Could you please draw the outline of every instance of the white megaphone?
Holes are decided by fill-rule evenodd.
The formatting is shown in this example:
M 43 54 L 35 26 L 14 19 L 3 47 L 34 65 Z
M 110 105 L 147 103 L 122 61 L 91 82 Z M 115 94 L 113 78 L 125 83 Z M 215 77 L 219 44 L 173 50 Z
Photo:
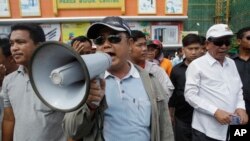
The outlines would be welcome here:
M 70 112 L 75 110 L 79 108 L 86 102 L 89 92 L 90 84 L 90 80 L 97 77 L 110 67 L 112 62 L 111 57 L 107 54 L 98 52 L 94 54 L 84 55 L 80 55 L 74 51 L 72 47 L 62 43 L 54 41 L 49 41 L 42 44 L 35 50 L 31 59 L 31 63 L 29 67 L 29 75 L 32 86 L 36 94 L 44 104 L 57 111 Z

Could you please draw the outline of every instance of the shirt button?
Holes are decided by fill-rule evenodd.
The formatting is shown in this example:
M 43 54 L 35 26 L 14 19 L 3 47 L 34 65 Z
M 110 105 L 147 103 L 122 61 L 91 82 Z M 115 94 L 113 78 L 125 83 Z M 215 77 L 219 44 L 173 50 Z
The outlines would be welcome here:
M 121 84 L 124 82 L 120 81 L 120 85 Z
M 123 90 L 120 92 L 125 93 L 125 91 Z

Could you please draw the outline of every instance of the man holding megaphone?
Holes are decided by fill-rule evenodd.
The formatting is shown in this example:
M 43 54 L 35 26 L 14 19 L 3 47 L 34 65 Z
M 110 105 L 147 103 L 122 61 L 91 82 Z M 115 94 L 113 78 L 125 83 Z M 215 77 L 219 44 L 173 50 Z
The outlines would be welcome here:
M 101 85 L 96 84 L 96 80 L 92 80 L 91 86 L 87 100 L 85 104 L 75 111 L 66 114 L 64 118 L 63 125 L 66 134 L 70 137 L 77 140 L 81 138 L 85 141 L 99 141 L 103 140 L 112 141 L 126 141 L 130 140 L 141 141 L 173 141 L 173 133 L 168 110 L 168 105 L 166 101 L 164 90 L 157 79 L 153 75 L 149 74 L 144 70 L 128 61 L 128 55 L 130 47 L 133 42 L 130 29 L 126 22 L 121 17 L 106 17 L 100 22 L 95 23 L 88 28 L 87 37 L 93 39 L 98 51 L 104 52 L 110 55 L 112 59 L 111 67 L 106 71 L 104 76 L 105 82 L 101 81 Z
M 28 67 L 33 53 L 40 43 L 45 42 L 45 36 L 43 31 L 41 27 L 37 25 L 33 24 L 26 23 L 21 23 L 12 26 L 10 36 L 11 52 L 16 63 L 20 65 L 17 71 L 14 72 L 5 77 L 2 88 L 2 92 L 4 96 L 4 113 L 2 129 L 2 136 L 3 141 L 66 141 L 61 125 L 62 120 L 64 116 L 64 113 L 55 111 L 51 109 L 42 103 L 35 94 L 32 88 L 30 83 L 30 79 L 28 75 L 29 70 Z

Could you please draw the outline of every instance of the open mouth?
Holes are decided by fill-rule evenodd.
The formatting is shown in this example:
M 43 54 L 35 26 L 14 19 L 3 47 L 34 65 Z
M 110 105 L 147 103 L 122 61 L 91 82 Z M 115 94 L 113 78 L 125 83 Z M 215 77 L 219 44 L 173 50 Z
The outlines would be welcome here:
M 115 53 L 111 52 L 105 52 L 108 54 L 112 57 L 116 55 Z
M 221 51 L 223 52 L 219 52 L 219 54 L 227 54 L 227 52 L 225 51 Z

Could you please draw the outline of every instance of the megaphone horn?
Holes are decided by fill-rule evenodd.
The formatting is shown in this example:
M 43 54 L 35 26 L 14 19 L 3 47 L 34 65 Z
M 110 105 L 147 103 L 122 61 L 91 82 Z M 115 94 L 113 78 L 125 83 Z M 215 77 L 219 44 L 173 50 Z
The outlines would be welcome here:
M 98 76 L 110 67 L 112 62 L 111 57 L 107 54 L 98 52 L 94 54 L 82 55 L 81 56 L 73 50 L 73 48 L 65 44 L 55 41 L 48 41 L 41 44 L 33 53 L 29 67 L 29 75 L 32 86 L 36 94 L 44 104 L 53 109 L 59 111 L 66 112 L 70 112 L 75 110 L 79 108 L 86 102 L 88 95 L 90 87 L 90 80 Z

